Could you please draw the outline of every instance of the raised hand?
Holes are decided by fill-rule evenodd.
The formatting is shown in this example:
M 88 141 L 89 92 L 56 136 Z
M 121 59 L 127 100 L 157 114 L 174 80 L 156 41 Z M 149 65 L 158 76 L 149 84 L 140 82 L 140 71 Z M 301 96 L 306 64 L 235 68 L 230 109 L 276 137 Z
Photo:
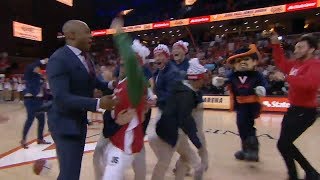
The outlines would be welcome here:
M 115 32 L 120 32 L 122 31 L 122 27 L 124 27 L 124 22 L 122 16 L 119 16 L 113 19 L 111 25 L 110 24 L 110 29 L 114 29 L 117 31 Z
M 281 44 L 280 40 L 278 39 L 279 35 L 275 32 L 273 31 L 270 37 L 271 44 Z

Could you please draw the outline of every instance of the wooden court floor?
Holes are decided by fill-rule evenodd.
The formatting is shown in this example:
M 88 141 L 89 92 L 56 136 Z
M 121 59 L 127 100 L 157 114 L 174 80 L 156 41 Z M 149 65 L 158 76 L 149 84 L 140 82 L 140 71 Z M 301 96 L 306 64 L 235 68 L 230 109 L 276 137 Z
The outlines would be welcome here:
M 235 120 L 235 116 L 234 112 L 206 110 L 204 115 L 205 129 L 209 153 L 210 165 L 209 169 L 206 173 L 204 179 L 209 180 L 282 180 L 286 179 L 286 170 L 283 162 L 276 148 L 276 143 L 279 136 L 281 120 L 283 115 L 279 114 L 263 114 L 256 122 L 257 131 L 259 138 L 261 151 L 260 156 L 260 162 L 256 163 L 251 163 L 241 162 L 234 159 L 233 153 L 239 149 L 240 143 L 236 128 Z M 33 125 L 28 137 L 28 142 L 30 142 L 30 148 L 26 150 L 20 148 L 19 143 L 26 114 L 22 103 L 10 103 L 8 104 L 0 104 L 0 113 L 8 115 L 11 119 L 6 123 L 0 125 L 0 180 L 21 180 L 56 179 L 58 172 L 58 166 L 55 154 L 55 149 L 54 145 L 37 145 L 33 142 L 36 138 L 36 120 Z M 320 121 L 317 121 L 301 138 L 294 142 L 319 172 L 320 170 L 320 155 L 319 151 L 320 137 Z M 89 126 L 84 158 L 82 163 L 81 180 L 94 180 L 92 157 L 96 142 L 100 135 L 102 125 L 97 116 L 93 126 Z M 32 163 L 36 160 L 42 158 L 47 158 L 52 167 L 49 173 L 43 176 L 34 175 L 32 169 Z M 156 158 L 149 146 L 148 142 L 145 143 L 147 151 L 147 179 L 150 179 L 152 171 L 156 161 Z M 170 169 L 166 175 L 166 179 L 173 180 L 172 169 L 177 158 L 177 154 L 171 162 Z M 126 179 L 131 180 L 133 172 L 130 169 L 126 174 Z M 46 140 L 52 141 L 51 137 L 46 128 Z M 148 131 L 152 131 L 153 122 L 151 122 Z M 303 177 L 302 171 L 299 167 L 300 176 Z M 155 108 L 151 116 L 155 115 L 156 110 Z M 192 179 L 189 176 L 184 179 Z

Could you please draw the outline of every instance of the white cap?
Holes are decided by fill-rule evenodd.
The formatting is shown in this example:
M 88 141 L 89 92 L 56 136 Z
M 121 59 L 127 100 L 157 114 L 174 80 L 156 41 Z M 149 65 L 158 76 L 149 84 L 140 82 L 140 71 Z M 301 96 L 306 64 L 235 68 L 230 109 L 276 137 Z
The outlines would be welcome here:
M 168 46 L 167 46 L 163 44 L 159 44 L 154 50 L 153 52 L 155 56 L 157 54 L 164 53 L 168 58 L 170 56 L 170 52 Z
M 186 54 L 188 51 L 188 47 L 189 43 L 188 42 L 184 42 L 181 40 L 179 40 L 179 41 L 173 44 L 173 47 L 177 46 L 181 47 L 184 51 Z
M 150 55 L 150 50 L 145 46 L 141 44 L 139 40 L 134 40 L 132 46 L 132 48 L 134 51 L 135 52 L 141 57 L 145 64 L 145 61 L 146 57 Z
M 207 69 L 198 62 L 200 61 L 196 58 L 194 58 L 189 61 L 189 67 L 187 71 L 187 78 L 190 80 L 195 80 L 203 78 L 205 73 L 207 72 Z

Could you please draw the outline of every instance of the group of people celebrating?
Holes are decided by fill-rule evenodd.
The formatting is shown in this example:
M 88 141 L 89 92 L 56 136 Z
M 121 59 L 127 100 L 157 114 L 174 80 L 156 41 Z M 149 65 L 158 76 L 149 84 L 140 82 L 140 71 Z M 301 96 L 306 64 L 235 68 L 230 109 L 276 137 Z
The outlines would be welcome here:
M 110 27 L 118 32 L 114 36 L 114 41 L 121 57 L 118 79 L 116 82 L 100 82 L 91 72 L 94 66 L 86 54 L 89 50 L 92 40 L 89 27 L 83 22 L 75 20 L 68 21 L 63 28 L 67 45 L 59 49 L 50 57 L 47 68 L 48 77 L 53 96 L 53 103 L 48 112 L 48 124 L 57 148 L 57 153 L 60 166 L 59 180 L 79 179 L 88 121 L 86 115 L 86 111 L 96 111 L 101 108 L 105 110 L 103 117 L 104 121 L 103 133 L 97 144 L 93 159 L 96 179 L 111 180 L 124 180 L 125 172 L 131 165 L 135 173 L 135 180 L 141 180 L 146 179 L 146 154 L 144 146 L 144 138 L 150 120 L 151 108 L 155 104 L 158 108 L 155 128 L 148 136 L 149 144 L 157 159 L 152 175 L 152 180 L 164 180 L 174 153 L 178 151 L 179 157 L 174 170 L 176 179 L 183 179 L 192 167 L 193 171 L 193 179 L 200 180 L 209 166 L 208 150 L 203 129 L 203 101 L 200 89 L 209 78 L 206 68 L 200 64 L 198 59 L 187 59 L 188 43 L 181 41 L 174 43 L 171 54 L 167 45 L 159 44 L 153 51 L 155 62 L 158 69 L 154 76 L 150 76 L 144 65 L 147 56 L 151 53 L 149 49 L 136 40 L 132 42 L 128 34 L 122 32 L 123 22 L 122 18 L 115 18 Z M 298 176 L 294 162 L 295 159 L 305 170 L 307 180 L 318 180 L 320 176 L 292 143 L 316 121 L 317 93 L 320 84 L 319 63 L 312 55 L 317 48 L 314 38 L 310 35 L 302 36 L 296 46 L 295 53 L 297 60 L 290 62 L 286 60 L 276 33 L 270 37 L 273 47 L 273 54 L 276 64 L 287 76 L 279 77 L 287 80 L 290 86 L 289 98 L 291 105 L 283 120 L 278 147 L 288 168 L 288 176 L 290 180 L 297 180 Z M 254 124 L 254 120 L 259 117 L 261 108 L 260 97 L 266 95 L 266 82 L 261 74 L 255 70 L 260 55 L 255 45 L 252 44 L 236 51 L 226 62 L 233 66 L 233 72 L 226 78 L 217 77 L 212 80 L 214 85 L 219 86 L 227 84 L 231 93 L 234 108 L 236 112 L 237 124 L 241 142 L 241 149 L 233 154 L 237 160 L 259 162 L 259 145 Z M 99 99 L 92 98 L 94 88 L 103 89 L 113 89 L 114 94 L 110 96 L 104 96 Z M 197 148 L 196 152 L 189 141 Z M 169 60 L 172 53 L 174 60 Z

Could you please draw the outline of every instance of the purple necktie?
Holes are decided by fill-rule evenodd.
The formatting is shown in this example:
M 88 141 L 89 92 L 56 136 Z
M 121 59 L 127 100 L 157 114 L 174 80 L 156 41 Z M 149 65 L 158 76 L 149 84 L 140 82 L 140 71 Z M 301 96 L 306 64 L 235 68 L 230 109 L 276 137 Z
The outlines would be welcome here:
M 84 58 L 85 62 L 86 63 L 89 70 L 89 75 L 93 77 L 95 76 L 95 71 L 93 67 L 93 65 L 90 59 L 88 58 L 87 53 L 81 52 L 81 54 Z

